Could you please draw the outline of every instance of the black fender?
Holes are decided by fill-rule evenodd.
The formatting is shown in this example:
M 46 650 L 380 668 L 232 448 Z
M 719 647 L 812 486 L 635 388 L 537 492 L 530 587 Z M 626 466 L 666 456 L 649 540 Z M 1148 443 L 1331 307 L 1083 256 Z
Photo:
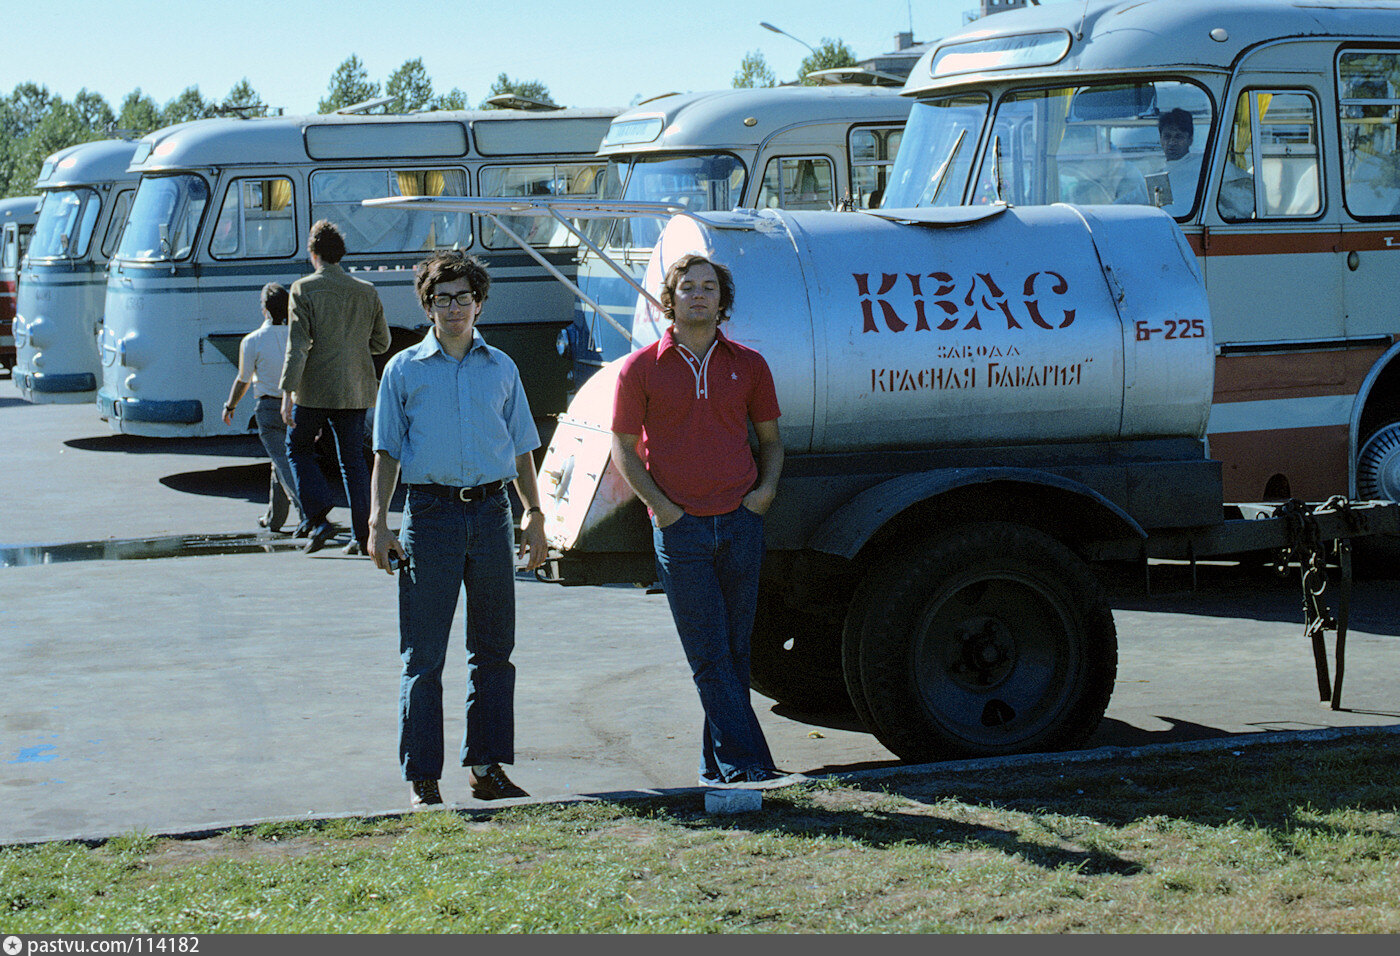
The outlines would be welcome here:
M 1099 492 L 1073 479 L 1040 470 L 1009 467 L 979 467 L 930 470 L 897 476 L 862 491 L 826 518 L 806 542 L 807 549 L 852 561 L 880 530 L 912 507 L 940 498 L 962 489 L 975 489 L 991 495 L 999 493 L 993 486 L 1004 485 L 1006 491 L 1016 490 L 1045 493 L 1061 507 L 1067 499 L 1083 509 L 1075 520 L 1083 536 L 1096 540 L 1146 539 L 1148 533 L 1126 511 Z

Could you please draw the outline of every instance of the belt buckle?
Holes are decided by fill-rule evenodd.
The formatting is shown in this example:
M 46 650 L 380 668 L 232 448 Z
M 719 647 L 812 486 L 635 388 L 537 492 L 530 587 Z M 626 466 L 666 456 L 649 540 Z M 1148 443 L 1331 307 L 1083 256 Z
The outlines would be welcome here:
M 475 496 L 471 494 L 474 489 L 462 487 L 457 489 L 457 496 L 458 500 L 465 503 L 475 500 Z

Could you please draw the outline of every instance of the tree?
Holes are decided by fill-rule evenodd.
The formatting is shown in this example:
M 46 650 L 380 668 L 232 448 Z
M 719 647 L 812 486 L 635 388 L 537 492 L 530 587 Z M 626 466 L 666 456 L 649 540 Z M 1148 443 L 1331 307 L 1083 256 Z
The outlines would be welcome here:
M 470 101 L 466 92 L 454 87 L 449 93 L 436 96 L 430 109 L 439 110 L 465 110 L 470 109 Z
M 776 76 L 768 65 L 761 51 L 752 51 L 744 56 L 739 70 L 733 77 L 732 84 L 733 88 L 767 88 L 777 86 Z
M 187 88 L 166 104 L 162 110 L 160 120 L 161 126 L 168 126 L 189 121 L 211 117 L 215 114 L 214 104 L 204 99 L 196 84 Z
M 159 107 L 149 95 L 143 93 L 139 87 L 126 96 L 123 100 L 115 123 L 119 129 L 128 130 L 137 135 L 143 135 L 161 127 L 161 115 Z
M 9 128 L 4 131 L 12 137 L 24 137 L 34 130 L 48 113 L 55 99 L 45 86 L 40 86 L 30 82 L 18 84 L 8 99 L 9 113 Z
M 235 107 L 246 107 L 238 111 L 241 116 L 268 116 L 268 107 L 261 101 L 261 97 L 252 87 L 248 79 L 244 77 L 230 89 L 220 105 L 225 111 Z
M 385 85 L 385 95 L 393 97 L 393 101 L 387 108 L 390 113 L 409 113 L 432 108 L 434 101 L 433 86 L 420 57 L 406 62 L 391 74 Z
M 486 109 L 493 108 L 488 101 L 492 97 L 504 94 L 509 94 L 544 102 L 552 105 L 553 101 L 547 88 L 540 81 L 522 81 L 510 79 L 506 73 L 502 72 L 492 84 L 486 99 L 481 103 L 481 108 Z
M 367 71 L 357 55 L 353 54 L 342 62 L 333 74 L 328 85 L 328 96 L 320 101 L 317 108 L 319 113 L 331 113 L 343 108 L 375 98 L 380 95 L 380 84 L 369 80 Z
M 115 125 L 116 117 L 110 105 L 103 96 L 82 88 L 74 98 L 73 105 L 83 126 L 91 132 L 106 134 Z
M 798 80 L 806 85 L 818 85 L 816 80 L 809 82 L 807 78 L 810 73 L 821 70 L 853 66 L 857 63 L 854 53 L 843 41 L 824 38 L 814 53 L 803 59 L 798 71 Z

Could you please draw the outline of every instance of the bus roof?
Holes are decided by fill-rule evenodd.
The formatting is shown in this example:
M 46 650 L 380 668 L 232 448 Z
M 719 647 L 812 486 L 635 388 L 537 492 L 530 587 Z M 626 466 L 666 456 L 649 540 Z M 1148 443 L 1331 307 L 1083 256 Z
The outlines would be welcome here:
M 912 103 L 901 99 L 898 88 L 853 85 L 849 86 L 797 86 L 671 94 L 646 101 L 616 118 L 599 152 L 600 157 L 621 153 L 722 148 L 758 145 L 774 133 L 798 123 L 818 121 L 905 121 Z
M 1319 36 L 1352 37 L 1382 41 L 1400 38 L 1400 4 L 1392 0 L 1088 0 L 1017 9 L 985 17 L 932 45 L 910 73 L 903 90 L 905 95 L 926 95 L 990 78 L 1117 74 L 1142 69 L 1184 69 L 1228 71 L 1241 55 L 1257 45 L 1281 38 Z
M 34 223 L 37 219 L 37 209 L 41 196 L 34 196 L 16 197 L 0 199 L 0 224 L 8 222 Z
M 126 172 L 137 143 L 133 140 L 113 139 L 80 143 L 55 152 L 44 161 L 35 185 L 43 190 L 107 182 L 134 181 L 137 176 Z
M 215 165 L 302 164 L 323 160 L 412 158 L 416 160 L 463 158 L 472 155 L 592 154 L 610 120 L 622 110 L 610 108 L 576 108 L 546 111 L 526 110 L 437 111 L 411 114 L 329 114 L 196 120 L 158 130 L 143 137 L 129 168 L 137 173 Z M 522 149 L 519 137 L 493 135 L 506 125 L 516 131 L 520 122 L 531 124 L 528 149 Z M 487 131 L 485 143 L 500 142 L 500 147 L 483 148 L 482 131 Z

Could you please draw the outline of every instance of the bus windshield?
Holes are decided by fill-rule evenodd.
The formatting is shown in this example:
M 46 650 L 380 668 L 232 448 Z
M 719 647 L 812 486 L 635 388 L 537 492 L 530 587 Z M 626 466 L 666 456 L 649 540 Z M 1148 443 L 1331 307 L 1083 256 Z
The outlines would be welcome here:
M 209 198 L 209 188 L 201 177 L 189 173 L 155 177 L 143 177 L 137 190 L 117 252 L 119 258 L 136 260 L 183 259 L 190 255 L 201 219 Z
M 85 254 L 100 210 L 100 200 L 95 190 L 88 188 L 47 191 L 34 231 L 28 254 L 34 259 L 78 258 Z
M 734 209 L 741 203 L 744 191 L 746 171 L 742 162 L 731 154 L 701 154 L 634 158 L 625 173 L 622 167 L 628 165 L 627 161 L 610 163 L 604 179 L 604 199 L 623 199 L 628 201 L 663 202 L 682 205 L 692 212 Z M 651 248 L 665 222 L 661 219 L 634 218 L 619 220 L 612 233 L 610 246 Z
M 1201 87 L 1175 79 L 1009 92 L 998 103 L 976 173 L 970 167 L 987 111 L 986 96 L 967 95 L 917 104 L 911 112 L 885 207 L 984 204 L 1000 200 L 1021 206 L 1052 203 L 1157 205 L 1177 218 L 1189 217 L 1195 208 L 1204 159 L 1202 151 L 1214 122 L 1211 100 Z

